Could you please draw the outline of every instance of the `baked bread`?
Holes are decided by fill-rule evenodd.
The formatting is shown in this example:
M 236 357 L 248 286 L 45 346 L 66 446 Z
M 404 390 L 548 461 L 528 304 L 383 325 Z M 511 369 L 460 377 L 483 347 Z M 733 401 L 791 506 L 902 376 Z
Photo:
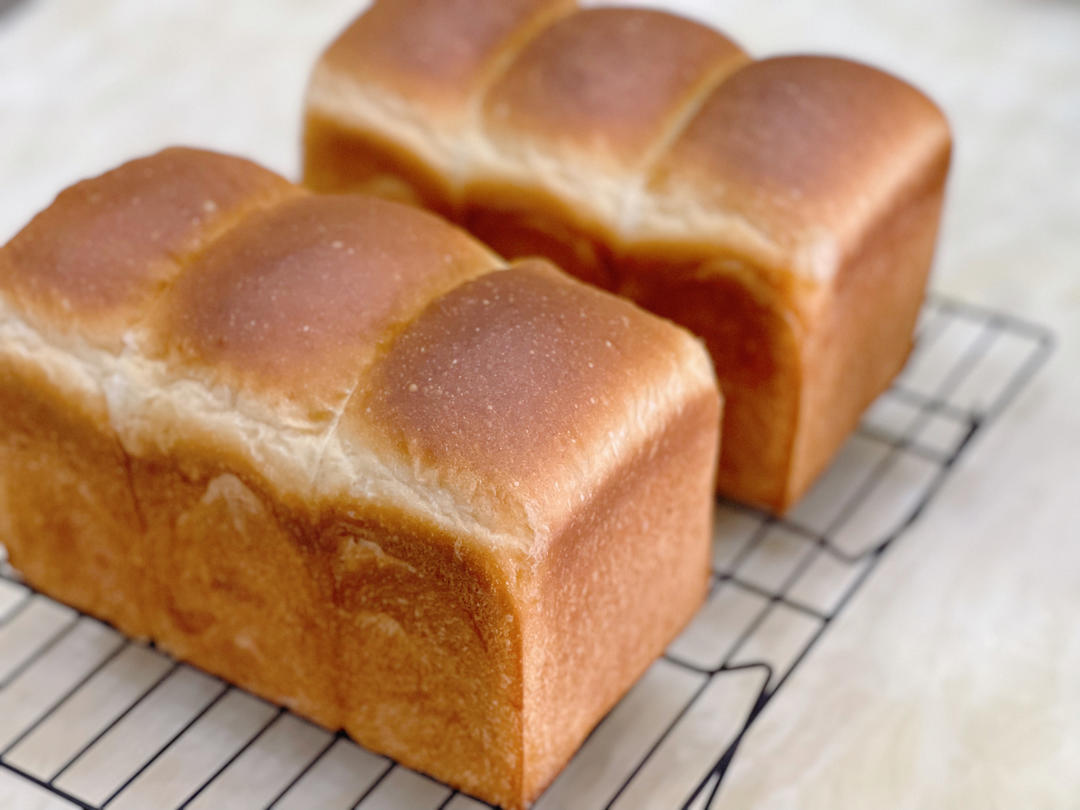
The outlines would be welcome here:
M 571 0 L 379 0 L 328 48 L 313 71 L 306 106 L 304 180 L 317 191 L 364 190 L 427 206 L 464 225 L 504 256 L 544 255 L 586 281 L 616 292 L 691 329 L 707 341 L 726 400 L 718 489 L 735 499 L 782 511 L 798 499 L 834 454 L 871 400 L 886 386 L 906 360 L 935 242 L 950 149 L 949 129 L 939 110 L 917 90 L 873 68 L 836 58 L 802 55 L 753 61 L 732 40 L 700 24 L 658 11 L 624 8 L 577 9 Z
M 707 353 L 690 334 L 614 296 L 591 289 L 536 259 L 506 266 L 478 242 L 429 214 L 374 198 L 313 195 L 240 158 L 172 148 L 71 187 L 0 251 L 0 527 L 13 565 L 37 588 L 333 729 L 341 727 L 361 743 L 492 802 L 521 808 L 550 781 L 591 729 L 690 618 L 706 592 L 719 400 Z

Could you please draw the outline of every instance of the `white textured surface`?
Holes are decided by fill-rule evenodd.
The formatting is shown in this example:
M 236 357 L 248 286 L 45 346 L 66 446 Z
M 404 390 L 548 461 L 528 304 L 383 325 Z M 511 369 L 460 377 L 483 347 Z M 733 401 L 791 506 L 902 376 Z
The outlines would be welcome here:
M 1052 325 L 1061 344 L 1050 366 L 964 459 L 934 507 L 894 551 L 752 729 L 721 791 L 720 808 L 1075 807 L 1080 790 L 1080 656 L 1080 508 L 1075 494 L 1080 440 L 1080 161 L 1080 4 L 1071 0 L 922 0 L 871 4 L 847 0 L 759 3 L 748 0 L 665 1 L 666 5 L 722 25 L 756 54 L 796 50 L 848 54 L 891 68 L 921 85 L 943 105 L 954 125 L 958 146 L 935 285 L 940 289 Z M 321 47 L 359 8 L 354 0 L 247 0 L 144 3 L 140 0 L 25 0 L 0 18 L 0 241 L 5 239 L 71 181 L 167 144 L 181 142 L 244 153 L 288 175 L 296 175 L 300 101 L 307 71 Z M 31 807 L 33 790 L 0 772 L 0 803 Z
M 20 810 L 70 810 L 73 806 L 31 783 L 9 773 L 0 771 L 0 807 L 13 808 Z

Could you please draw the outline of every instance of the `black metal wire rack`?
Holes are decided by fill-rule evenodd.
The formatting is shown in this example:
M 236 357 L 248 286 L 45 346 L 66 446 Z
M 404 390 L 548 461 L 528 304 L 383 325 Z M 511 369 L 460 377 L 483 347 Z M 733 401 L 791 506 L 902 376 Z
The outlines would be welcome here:
M 1039 326 L 938 296 L 923 309 L 915 351 L 900 378 L 869 410 L 859 430 L 806 499 L 783 519 L 730 503 L 719 503 L 711 593 L 701 613 L 605 719 L 536 806 L 540 810 L 583 808 L 713 808 L 719 786 L 744 734 L 908 526 L 923 512 L 973 438 L 1005 409 L 1052 351 L 1052 336 Z M 468 810 L 488 806 L 322 729 L 138 642 L 125 639 L 110 627 L 32 591 L 6 566 L 0 566 L 0 806 L 94 810 L 134 808 L 327 808 Z

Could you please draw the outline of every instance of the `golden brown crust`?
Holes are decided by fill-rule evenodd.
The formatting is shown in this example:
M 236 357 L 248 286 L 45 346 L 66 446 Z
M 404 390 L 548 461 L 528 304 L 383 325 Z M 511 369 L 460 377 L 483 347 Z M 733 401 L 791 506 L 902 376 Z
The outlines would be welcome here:
M 357 128 L 348 127 L 315 111 L 309 111 L 306 116 L 303 136 L 305 161 L 303 169 L 306 187 L 321 193 L 368 193 L 397 202 L 428 208 L 444 216 L 451 216 L 456 198 L 451 182 L 426 162 L 391 140 Z
M 679 419 L 644 444 L 615 471 L 556 537 L 546 558 L 536 567 L 538 610 L 522 628 L 527 640 L 525 652 L 526 724 L 536 732 L 526 738 L 525 795 L 536 795 L 591 729 L 593 711 L 607 712 L 623 694 L 621 683 L 628 668 L 637 678 L 698 608 L 705 596 L 708 578 L 694 560 L 709 562 L 711 546 L 713 481 L 695 475 L 693 470 L 715 457 L 720 404 L 710 392 L 686 402 Z M 696 541 L 677 547 L 657 539 L 684 532 L 683 521 L 690 521 Z M 559 634 L 542 640 L 544 624 L 559 627 Z M 664 594 L 660 599 L 643 599 L 641 595 L 656 588 Z
M 644 246 L 618 265 L 622 275 L 614 289 L 647 309 L 677 322 L 703 337 L 712 358 L 724 396 L 721 466 L 718 475 L 718 488 L 753 503 L 777 506 L 787 501 L 787 475 L 798 426 L 804 333 L 801 324 L 786 311 L 785 302 L 772 288 L 759 282 L 758 268 L 743 265 L 735 258 L 710 251 L 681 253 L 670 246 L 660 245 L 647 250 Z
M 0 401 L 4 406 L 0 451 L 5 473 L 0 479 L 1 525 L 13 565 L 36 587 L 138 637 L 154 639 L 161 648 L 332 729 L 344 727 L 355 739 L 408 765 L 437 773 L 461 788 L 513 806 L 520 802 L 523 734 L 519 605 L 494 559 L 473 555 L 464 543 L 399 512 L 330 503 L 297 511 L 274 498 L 258 475 L 226 463 L 211 446 L 168 457 L 131 457 L 100 425 L 77 414 L 43 381 L 0 373 Z
M 32 582 L 51 583 L 68 603 L 108 620 L 132 636 L 149 637 L 152 631 L 140 606 L 148 572 L 145 549 L 132 547 L 129 539 L 142 531 L 143 519 L 131 493 L 129 460 L 115 437 L 103 429 L 104 404 L 99 396 L 93 403 L 75 402 L 54 388 L 46 374 L 31 363 L 5 360 L 0 365 L 0 482 L 0 536 L 19 571 Z
M 437 471 L 444 485 L 509 509 L 525 507 L 527 520 L 539 526 L 557 526 L 571 499 L 604 474 L 595 471 L 610 463 L 611 451 L 637 432 L 631 420 L 647 421 L 652 415 L 643 407 L 614 427 L 610 415 L 621 403 L 659 401 L 654 407 L 665 409 L 664 398 L 683 394 L 657 389 L 677 367 L 673 360 L 685 349 L 680 335 L 658 320 L 643 321 L 631 303 L 577 284 L 542 262 L 531 262 L 475 279 L 439 299 L 406 329 L 374 372 L 369 396 L 354 398 L 342 422 L 347 429 L 354 416 L 380 424 L 397 451 L 417 464 Z M 708 375 L 701 375 L 699 389 L 708 387 Z
M 501 54 L 519 37 L 551 18 L 573 7 L 572 0 L 504 0 L 494 3 L 483 0 L 378 0 L 369 10 L 348 27 L 326 52 L 324 62 L 328 68 L 405 90 L 407 95 L 431 104 L 452 109 L 474 89 Z
M 655 195 L 683 200 L 688 205 L 724 212 L 744 220 L 791 256 L 809 248 L 811 240 L 828 238 L 830 266 L 804 268 L 812 275 L 819 269 L 823 278 L 831 277 L 853 244 L 907 176 L 948 143 L 948 133 L 940 113 L 924 95 L 893 76 L 859 63 L 831 57 L 791 56 L 760 60 L 741 67 L 711 93 L 691 122 L 655 168 L 649 186 Z
M 489 137 L 545 142 L 545 148 L 558 150 L 570 146 L 600 160 L 610 159 L 615 165 L 636 165 L 646 157 L 648 150 L 706 81 L 719 81 L 723 72 L 730 71 L 748 58 L 738 46 L 712 29 L 674 15 L 647 9 L 596 8 L 583 10 L 559 20 L 533 38 L 484 97 L 484 125 Z
M 552 779 L 587 732 L 692 615 L 705 580 L 719 399 L 705 352 L 688 333 L 535 261 L 506 269 L 485 247 L 429 214 L 378 200 L 311 196 L 242 161 L 191 150 L 154 156 L 90 182 L 101 199 L 68 195 L 0 253 L 0 522 L 11 561 L 34 586 L 221 676 L 462 789 L 512 808 L 523 807 Z M 98 205 L 125 212 L 144 194 L 155 200 L 155 218 L 190 220 L 186 204 L 235 181 L 242 187 L 226 221 L 173 228 L 159 255 L 142 243 L 136 219 L 116 220 L 133 232 L 122 272 L 88 256 L 60 272 L 27 246 L 84 232 Z M 155 192 L 130 181 L 133 171 L 185 193 Z M 588 690 L 575 681 L 578 668 L 591 670 Z M 104 297 L 74 298 L 82 289 L 111 291 Z M 52 305 L 71 291 L 70 314 Z M 575 705 L 572 718 L 560 711 L 564 697 Z
M 337 402 L 355 387 L 378 350 L 428 302 L 468 279 L 499 266 L 494 256 L 472 239 L 429 214 L 362 196 L 305 196 L 247 218 L 191 265 L 163 299 L 159 335 L 163 353 L 174 353 L 186 363 L 212 368 L 219 377 L 225 372 L 234 387 L 285 393 L 317 407 Z
M 265 484 L 247 470 L 231 465 L 211 448 L 188 447 L 171 456 L 130 456 L 131 494 L 144 519 L 145 528 L 124 538 L 129 549 L 145 562 L 145 578 L 138 607 L 149 626 L 146 634 L 174 657 L 190 661 L 333 729 L 342 725 L 342 709 L 337 687 L 341 676 L 334 663 L 340 647 L 332 610 L 332 585 L 324 553 L 302 515 L 291 513 L 273 498 Z M 47 577 L 32 580 L 47 591 L 65 597 Z M 130 596 L 135 588 L 129 582 L 118 592 Z
M 343 728 L 356 740 L 407 765 L 436 773 L 459 787 L 513 803 L 517 794 L 522 759 L 520 606 L 497 560 L 473 554 L 464 542 L 401 512 L 336 501 L 291 508 L 272 496 L 257 476 L 223 464 L 212 447 L 168 457 L 134 460 L 134 492 L 149 522 L 149 530 L 133 542 L 148 545 L 150 589 L 142 609 L 153 625 L 150 635 L 169 651 L 331 728 Z
M 306 174 L 332 187 L 362 176 L 365 189 L 425 201 L 437 187 L 440 209 L 509 258 L 543 255 L 583 280 L 620 293 L 694 330 L 709 344 L 728 403 L 718 488 L 730 497 L 781 511 L 799 498 L 906 356 L 911 314 L 925 285 L 948 160 L 950 135 L 942 112 L 916 89 L 875 68 L 832 57 L 788 56 L 752 61 L 730 40 L 695 23 L 659 12 L 604 7 L 571 14 L 506 45 L 503 74 L 453 101 L 463 117 L 451 130 L 436 126 L 443 108 L 408 100 L 403 76 L 387 72 L 377 90 L 359 73 L 314 74 L 308 107 L 328 131 L 337 121 L 342 142 L 324 149 L 313 126 L 305 158 Z M 877 237 L 898 217 L 919 247 L 874 255 L 896 241 Z M 935 188 L 913 222 L 907 212 L 912 185 Z M 849 280 L 862 271 L 890 281 L 878 286 Z M 893 311 L 882 292 L 888 288 L 900 296 Z M 346 147 L 348 128 L 367 133 Z
M 830 299 L 822 315 L 820 326 L 806 350 L 807 381 L 799 418 L 806 423 L 798 431 L 800 446 L 794 448 L 787 495 L 781 502 L 790 503 L 813 481 L 830 460 L 833 448 L 839 445 L 860 419 L 864 406 L 886 387 L 907 360 L 934 250 L 943 200 L 949 154 L 947 150 L 918 174 L 913 174 L 898 196 L 890 216 L 882 219 L 863 239 L 833 282 Z
M 341 689 L 345 710 L 345 728 L 352 736 L 408 765 L 431 772 L 434 761 L 445 778 L 466 791 L 506 805 L 521 803 L 525 740 L 536 732 L 524 723 L 522 615 L 530 609 L 516 586 L 515 572 L 494 556 L 472 553 L 459 539 L 398 513 L 374 511 L 360 518 L 354 510 L 335 507 L 326 512 L 321 533 L 336 549 L 332 570 L 341 630 Z
M 244 160 L 183 148 L 171 148 L 149 158 L 134 160 L 99 177 L 80 182 L 60 193 L 54 203 L 30 222 L 5 249 L 5 260 L 0 263 L 0 286 L 30 314 L 38 314 L 55 326 L 67 324 L 89 334 L 89 326 L 112 339 L 143 315 L 145 305 L 181 271 L 185 259 L 252 210 L 297 193 L 295 187 L 273 173 Z
M 480 182 L 468 185 L 464 194 L 466 202 L 460 213 L 461 224 L 502 256 L 514 258 L 541 256 L 553 262 L 561 269 L 579 279 L 604 289 L 612 289 L 615 284 L 610 245 L 596 234 L 594 225 L 581 221 L 580 213 L 571 205 L 549 193 L 522 194 L 520 188 L 510 182 Z

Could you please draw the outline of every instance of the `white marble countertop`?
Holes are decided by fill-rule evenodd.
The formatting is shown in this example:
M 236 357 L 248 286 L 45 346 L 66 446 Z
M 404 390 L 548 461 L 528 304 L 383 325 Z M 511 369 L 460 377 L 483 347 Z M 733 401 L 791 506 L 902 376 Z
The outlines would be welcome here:
M 1080 4 L 1072 0 L 924 0 L 871 4 L 847 0 L 758 4 L 752 0 L 666 0 L 659 4 L 719 24 L 758 55 L 797 50 L 845 54 L 882 65 L 919 84 L 942 104 L 954 125 L 957 148 L 934 286 L 948 294 L 1027 317 L 1055 329 L 1058 352 L 998 424 L 981 436 L 927 513 L 888 557 L 750 731 L 721 790 L 721 808 L 1077 807 L 1080 802 L 1080 472 L 1080 40 Z M 134 0 L 25 0 L 0 16 L 0 241 L 4 241 L 69 182 L 170 143 L 186 143 L 242 153 L 295 177 L 300 100 L 309 67 L 320 48 L 359 9 L 357 0 L 191 0 L 151 3 Z

